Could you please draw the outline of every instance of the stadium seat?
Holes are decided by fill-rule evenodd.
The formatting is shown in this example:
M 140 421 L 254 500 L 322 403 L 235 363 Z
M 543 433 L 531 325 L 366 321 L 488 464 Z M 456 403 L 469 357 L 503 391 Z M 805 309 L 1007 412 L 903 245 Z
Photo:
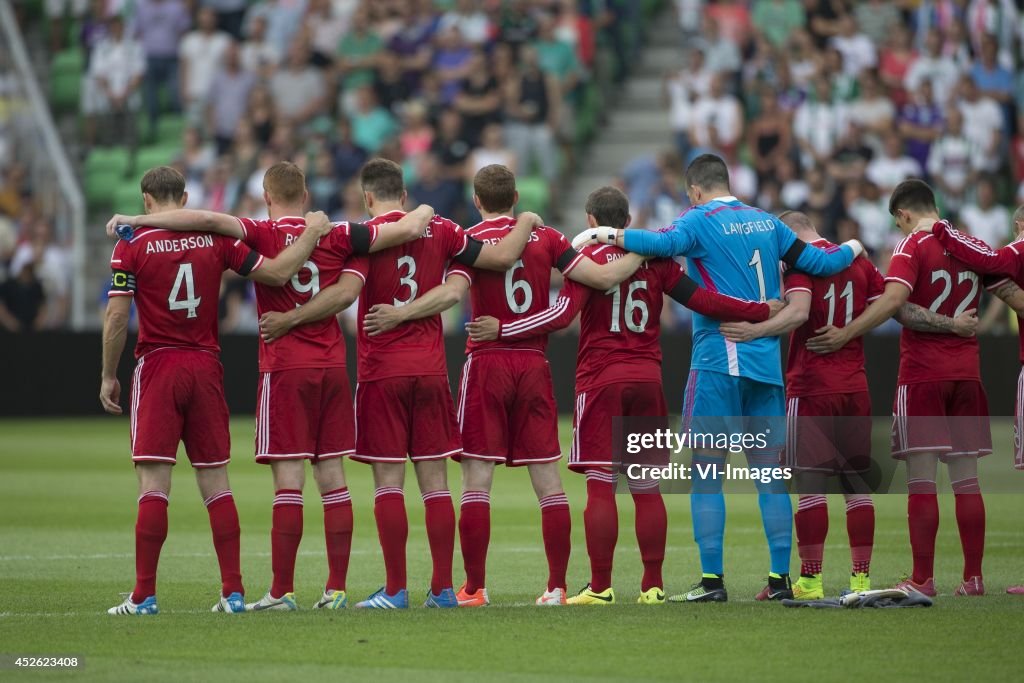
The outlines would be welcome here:
M 151 168 L 164 165 L 168 165 L 174 162 L 180 153 L 181 150 L 179 142 L 172 144 L 160 144 L 141 148 L 137 151 L 135 161 L 134 167 L 136 174 L 140 174 Z
M 132 183 L 122 182 L 115 190 L 112 201 L 113 209 L 118 213 L 131 215 L 144 213 L 144 207 L 140 188 L 138 183 Z
M 50 74 L 50 98 L 53 105 L 57 110 L 68 111 L 76 110 L 79 106 L 80 98 L 81 77 L 84 71 L 84 55 L 80 49 L 69 49 L 57 53 L 52 60 Z
M 187 123 L 184 116 L 164 113 L 159 117 L 157 124 L 157 144 L 163 146 L 180 145 Z
M 124 179 L 130 169 L 130 155 L 124 147 L 99 147 L 91 150 L 85 162 L 83 171 L 87 177 L 95 173 L 114 175 Z
M 547 182 L 541 176 L 529 176 L 517 179 L 516 185 L 519 193 L 519 202 L 516 208 L 521 211 L 533 211 L 543 216 L 549 205 L 549 190 Z
M 84 180 L 86 198 L 90 210 L 94 211 L 111 208 L 115 193 L 118 187 L 124 183 L 124 174 L 117 172 L 112 172 L 108 168 L 86 173 Z

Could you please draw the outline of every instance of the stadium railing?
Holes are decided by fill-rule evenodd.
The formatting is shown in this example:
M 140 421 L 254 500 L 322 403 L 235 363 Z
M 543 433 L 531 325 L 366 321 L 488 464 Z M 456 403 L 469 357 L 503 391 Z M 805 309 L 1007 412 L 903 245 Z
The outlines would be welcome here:
M 86 208 L 84 197 L 57 129 L 46 98 L 41 91 L 11 4 L 8 0 L 0 0 L 0 63 L 9 64 L 17 83 L 16 94 L 8 98 L 4 107 L 6 120 L 2 125 L 7 127 L 14 150 L 13 157 L 27 166 L 34 198 L 45 215 L 54 218 L 54 234 L 61 240 L 71 244 L 73 267 L 71 325 L 75 330 L 87 327 L 86 294 L 89 289 L 85 274 L 86 246 L 85 218 Z

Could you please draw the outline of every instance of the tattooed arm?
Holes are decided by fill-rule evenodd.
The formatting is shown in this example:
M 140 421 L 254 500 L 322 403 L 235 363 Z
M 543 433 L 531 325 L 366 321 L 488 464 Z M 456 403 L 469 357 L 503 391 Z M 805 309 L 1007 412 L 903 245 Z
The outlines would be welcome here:
M 989 288 L 989 291 L 997 297 L 1002 300 L 1020 316 L 1024 317 L 1024 291 L 1016 284 L 1012 280 L 1006 279 Z
M 950 317 L 939 314 L 918 305 L 907 302 L 903 304 L 897 312 L 895 317 L 903 326 L 917 331 L 934 333 L 955 334 L 962 337 L 971 337 L 975 335 L 978 324 L 977 309 L 969 309 L 955 317 Z M 1024 297 L 1022 297 L 1022 305 L 1024 305 Z

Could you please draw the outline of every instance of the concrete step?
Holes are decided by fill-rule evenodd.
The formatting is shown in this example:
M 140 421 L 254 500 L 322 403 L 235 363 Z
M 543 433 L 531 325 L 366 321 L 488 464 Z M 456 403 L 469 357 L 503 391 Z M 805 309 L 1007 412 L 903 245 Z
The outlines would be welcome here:
M 661 75 L 669 70 L 675 70 L 686 64 L 687 58 L 681 45 L 650 47 L 643 52 L 643 66 L 641 70 L 644 75 Z

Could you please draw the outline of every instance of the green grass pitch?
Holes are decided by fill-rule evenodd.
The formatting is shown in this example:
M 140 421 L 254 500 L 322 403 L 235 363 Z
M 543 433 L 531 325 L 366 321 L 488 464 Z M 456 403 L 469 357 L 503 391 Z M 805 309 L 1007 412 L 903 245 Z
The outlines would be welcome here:
M 1018 647 L 1024 600 L 1003 594 L 1006 585 L 1024 580 L 1024 496 L 1006 494 L 988 495 L 986 581 L 990 594 L 982 598 L 952 598 L 961 563 L 951 495 L 942 496 L 936 582 L 942 595 L 931 610 L 810 611 L 753 602 L 768 566 L 755 495 L 730 495 L 726 541 L 729 604 L 636 606 L 640 565 L 632 530 L 632 503 L 620 496 L 620 537 L 614 582 L 620 604 L 611 607 L 542 609 L 531 606 L 546 577 L 537 506 L 525 470 L 500 471 L 495 484 L 488 586 L 494 605 L 483 610 L 319 613 L 311 610 L 233 616 L 209 614 L 219 586 L 206 515 L 186 464 L 177 468 L 170 510 L 170 533 L 162 555 L 159 591 L 162 614 L 154 618 L 113 618 L 104 614 L 132 584 L 135 480 L 127 459 L 128 419 L 0 421 L 0 654 L 73 654 L 86 657 L 79 671 L 0 671 L 0 680 L 316 680 L 389 681 L 756 680 L 1008 680 L 1019 675 Z M 262 595 L 270 579 L 269 537 L 271 488 L 269 471 L 252 463 L 252 421 L 241 417 L 233 422 L 234 460 L 230 472 L 243 528 L 243 570 L 250 597 Z M 359 600 L 382 585 L 383 571 L 372 513 L 369 468 L 347 463 L 356 523 L 348 593 Z M 903 495 L 877 496 L 878 522 L 872 575 L 876 586 L 887 586 L 911 567 Z M 665 575 L 669 592 L 684 590 L 700 575 L 686 496 L 666 496 L 670 519 Z M 297 570 L 297 596 L 304 606 L 317 599 L 325 574 L 321 512 L 313 481 L 307 482 L 305 536 Z M 418 494 L 410 475 L 409 577 L 412 602 L 421 604 L 429 581 L 429 562 Z M 838 593 L 845 583 L 849 560 L 841 500 L 831 500 L 831 531 L 825 556 L 826 592 Z M 584 478 L 565 473 L 574 526 L 569 590 L 582 587 L 589 575 L 583 535 Z M 1011 433 L 1003 424 L 994 431 L 997 454 L 985 460 L 982 484 L 997 477 L 1024 477 L 1010 469 Z M 883 445 L 885 426 L 877 427 L 875 441 Z M 458 490 L 458 469 L 452 464 L 451 483 Z M 461 579 L 461 559 L 456 550 L 456 583 Z

